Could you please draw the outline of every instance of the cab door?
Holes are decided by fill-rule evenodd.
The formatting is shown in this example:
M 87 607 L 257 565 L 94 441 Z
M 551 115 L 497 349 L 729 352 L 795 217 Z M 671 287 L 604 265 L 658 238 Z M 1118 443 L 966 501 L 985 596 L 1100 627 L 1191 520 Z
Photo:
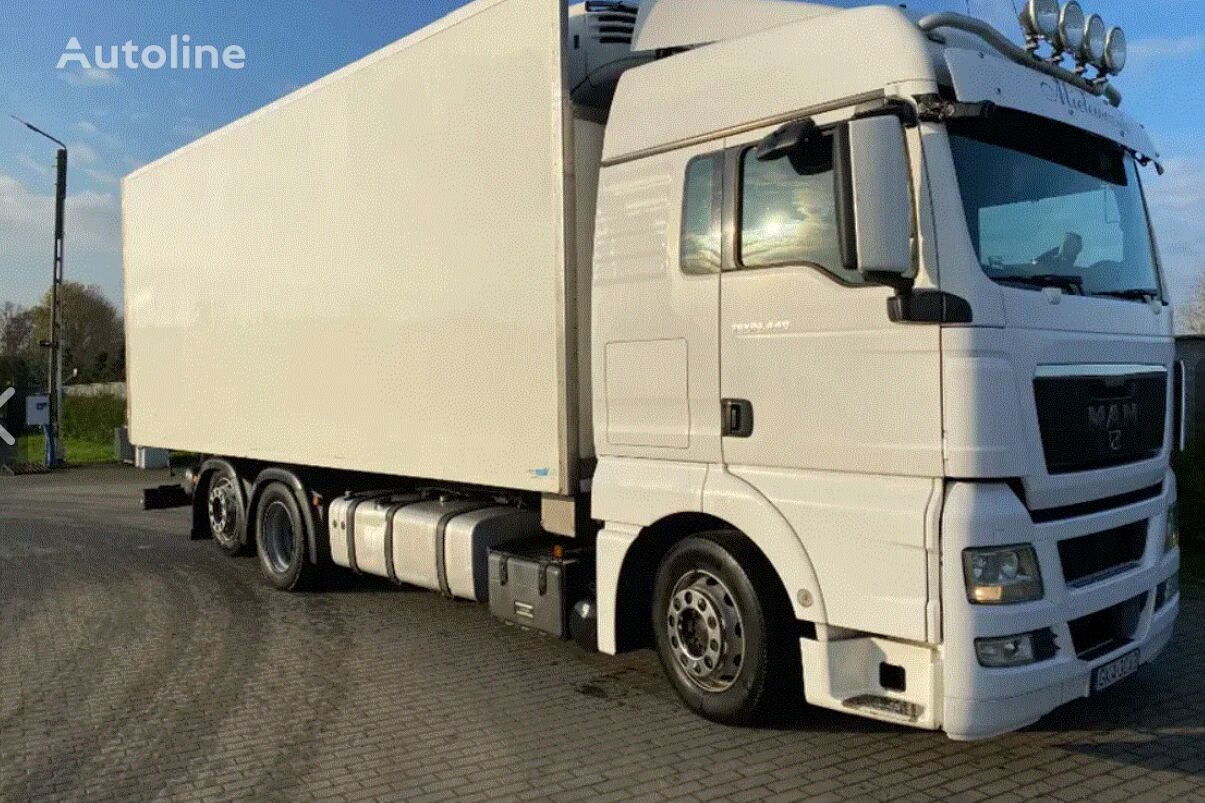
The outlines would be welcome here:
M 867 282 L 858 272 L 841 266 L 834 187 L 832 130 L 822 127 L 791 153 L 775 160 L 759 161 L 754 147 L 772 128 L 727 141 L 725 155 L 725 231 L 720 299 L 722 454 L 728 472 L 745 480 L 773 502 L 800 536 L 816 569 L 830 623 L 903 638 L 925 639 L 930 553 L 936 561 L 934 506 L 942 472 L 938 326 L 891 323 L 886 307 L 893 290 Z

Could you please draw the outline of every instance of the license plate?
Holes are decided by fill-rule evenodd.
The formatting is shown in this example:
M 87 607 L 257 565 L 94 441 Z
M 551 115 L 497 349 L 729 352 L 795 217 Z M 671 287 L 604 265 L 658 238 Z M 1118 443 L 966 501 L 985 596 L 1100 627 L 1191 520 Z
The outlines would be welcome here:
M 1098 693 L 1136 672 L 1139 668 L 1140 658 L 1139 650 L 1134 650 L 1112 661 L 1093 670 L 1091 687 L 1093 693 Z

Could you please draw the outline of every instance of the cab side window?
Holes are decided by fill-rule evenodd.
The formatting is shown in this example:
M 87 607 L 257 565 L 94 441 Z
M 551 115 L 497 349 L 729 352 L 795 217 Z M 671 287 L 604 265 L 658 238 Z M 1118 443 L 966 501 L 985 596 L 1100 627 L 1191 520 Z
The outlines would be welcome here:
M 808 264 L 824 270 L 842 282 L 854 284 L 863 282 L 859 272 L 843 268 L 840 255 L 832 158 L 833 140 L 831 134 L 816 137 L 788 155 L 769 161 L 759 161 L 753 148 L 746 150 L 740 158 L 741 186 L 739 220 L 739 255 L 741 268 L 754 268 L 796 264 Z
M 680 266 L 683 273 L 693 275 L 713 274 L 720 272 L 721 256 L 721 191 L 722 161 L 718 153 L 694 158 L 688 163 L 686 171 L 680 238 Z

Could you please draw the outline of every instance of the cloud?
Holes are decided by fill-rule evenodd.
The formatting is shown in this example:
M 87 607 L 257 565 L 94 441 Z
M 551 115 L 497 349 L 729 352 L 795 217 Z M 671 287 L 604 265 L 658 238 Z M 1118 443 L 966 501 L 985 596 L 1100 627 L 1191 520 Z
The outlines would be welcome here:
M 95 150 L 90 146 L 82 141 L 68 144 L 69 160 L 69 164 L 73 163 L 81 165 L 92 165 L 97 164 L 100 160 Z
M 72 71 L 64 71 L 59 74 L 71 86 L 84 88 L 88 87 L 109 86 L 121 85 L 121 81 L 114 71 L 91 67 L 87 67 L 78 72 Z
M 135 170 L 145 165 L 146 162 L 128 154 L 122 155 L 122 161 L 125 166 L 131 170 Z
M 0 301 L 11 300 L 28 305 L 36 302 L 48 285 L 50 272 L 50 246 L 53 234 L 53 195 L 49 188 L 45 193 L 33 192 L 16 178 L 0 173 L 0 240 L 4 245 L 5 278 Z M 66 205 L 65 274 L 70 280 L 99 285 L 112 301 L 121 302 L 120 250 L 121 244 L 119 202 L 113 192 L 82 191 L 68 195 Z
M 93 139 L 109 147 L 115 148 L 120 147 L 121 143 L 118 138 L 102 130 L 92 122 L 88 120 L 81 120 L 76 123 L 76 129 Z
M 1127 50 L 1131 58 L 1137 57 L 1142 60 L 1181 57 L 1195 54 L 1205 50 L 1205 33 L 1180 37 L 1148 38 L 1138 40 L 1128 43 Z
M 39 161 L 22 152 L 17 158 L 18 162 L 27 168 L 43 176 L 50 176 L 52 173 L 50 166 Z
M 196 120 L 190 117 L 182 117 L 173 127 L 173 133 L 191 140 L 198 138 L 204 134 L 204 129 L 200 126 Z
M 85 168 L 83 172 L 95 181 L 99 183 L 110 184 L 116 184 L 118 181 L 118 177 L 112 173 L 107 171 L 93 168 Z
M 1199 223 L 1205 215 L 1205 158 L 1169 158 L 1165 163 L 1166 171 L 1163 176 L 1156 176 L 1153 171 L 1144 171 L 1143 179 L 1166 277 L 1173 300 L 1181 304 L 1187 302 L 1193 287 L 1205 270 L 1205 228 Z

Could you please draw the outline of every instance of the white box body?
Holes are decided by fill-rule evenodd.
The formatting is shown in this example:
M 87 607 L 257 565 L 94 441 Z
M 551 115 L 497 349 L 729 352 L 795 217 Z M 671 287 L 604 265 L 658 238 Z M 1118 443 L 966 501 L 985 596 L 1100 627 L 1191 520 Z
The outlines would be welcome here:
M 577 369 L 589 318 L 579 325 L 578 271 L 588 271 L 601 126 L 574 120 L 565 84 L 564 7 L 546 0 L 481 0 L 133 173 L 122 181 L 122 204 L 131 439 L 138 443 L 211 454 L 561 494 L 577 493 L 577 459 L 591 448 L 588 384 Z M 574 129 L 580 146 L 594 151 L 574 175 Z M 575 215 L 576 187 L 586 208 Z

